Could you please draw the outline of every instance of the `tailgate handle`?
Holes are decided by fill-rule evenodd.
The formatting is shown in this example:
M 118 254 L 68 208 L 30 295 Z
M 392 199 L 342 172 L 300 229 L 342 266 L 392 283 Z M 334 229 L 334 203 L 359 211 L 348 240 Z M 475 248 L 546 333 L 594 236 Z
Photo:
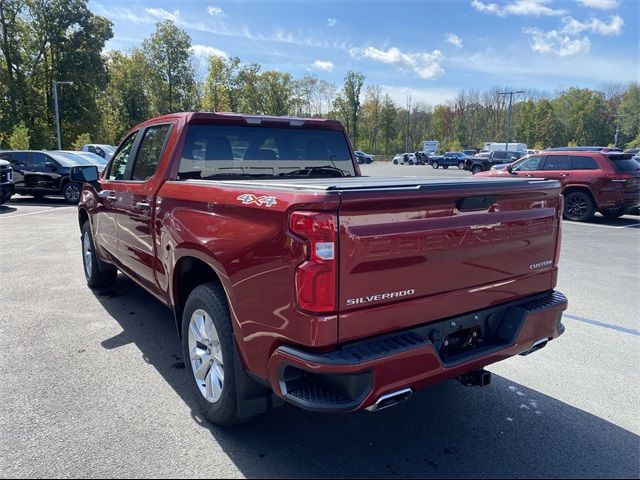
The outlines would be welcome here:
M 461 211 L 486 210 L 500 197 L 496 195 L 492 196 L 483 196 L 465 197 L 457 201 L 456 204 L 458 210 Z

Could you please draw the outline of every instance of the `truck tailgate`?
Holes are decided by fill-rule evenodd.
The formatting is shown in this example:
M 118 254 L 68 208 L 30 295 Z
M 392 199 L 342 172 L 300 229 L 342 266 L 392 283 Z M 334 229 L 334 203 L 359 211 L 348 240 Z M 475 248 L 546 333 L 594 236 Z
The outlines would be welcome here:
M 342 199 L 339 211 L 339 340 L 343 342 L 429 322 L 472 311 L 552 289 L 556 282 L 557 246 L 561 214 L 560 184 L 555 181 L 482 179 L 445 182 L 418 182 L 383 186 L 379 178 L 374 185 L 340 191 Z

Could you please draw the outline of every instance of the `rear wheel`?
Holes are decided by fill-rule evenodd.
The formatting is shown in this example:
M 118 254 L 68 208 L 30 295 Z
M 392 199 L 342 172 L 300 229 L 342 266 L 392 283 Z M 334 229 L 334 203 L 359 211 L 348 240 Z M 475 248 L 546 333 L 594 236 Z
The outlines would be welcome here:
M 182 337 L 183 353 L 190 379 L 190 384 L 204 416 L 216 424 L 225 426 L 240 422 L 237 409 L 237 395 L 235 381 L 234 346 L 231 320 L 224 292 L 219 284 L 207 283 L 196 287 L 187 298 L 182 320 Z
M 476 174 L 482 172 L 483 170 L 482 166 L 481 166 L 477 164 L 475 165 L 473 165 L 472 170 L 471 168 L 472 174 Z
M 461 170 L 463 170 L 465 165 L 463 161 L 460 161 L 458 164 L 458 168 Z
M 94 288 L 111 286 L 116 281 L 117 271 L 114 267 L 106 264 L 99 259 L 96 254 L 89 221 L 85 221 L 82 228 L 82 235 L 81 239 L 82 243 L 83 263 L 85 276 L 87 284 L 90 288 Z
M 564 216 L 566 219 L 576 221 L 582 221 L 581 222 L 590 220 L 595 215 L 595 209 L 594 204 L 590 196 L 584 192 L 577 191 L 570 193 L 565 197 Z
M 393 160 L 393 164 L 397 165 L 398 163 L 398 161 L 397 160 Z
M 614 209 L 604 210 L 600 212 L 605 218 L 610 219 L 615 219 L 620 217 L 624 215 L 626 211 L 626 208 L 617 208 L 619 209 Z
M 438 169 L 439 167 L 439 163 L 437 161 L 433 161 L 432 164 L 431 164 L 434 169 Z

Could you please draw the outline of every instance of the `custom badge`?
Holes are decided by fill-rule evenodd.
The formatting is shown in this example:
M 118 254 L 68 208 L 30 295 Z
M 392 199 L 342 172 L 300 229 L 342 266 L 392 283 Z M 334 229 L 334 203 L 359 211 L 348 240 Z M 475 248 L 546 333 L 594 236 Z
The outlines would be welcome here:
M 258 196 L 248 193 L 237 196 L 237 200 L 240 200 L 243 204 L 247 205 L 251 204 L 255 204 L 259 206 L 265 206 L 270 207 L 277 204 L 276 197 L 272 196 Z

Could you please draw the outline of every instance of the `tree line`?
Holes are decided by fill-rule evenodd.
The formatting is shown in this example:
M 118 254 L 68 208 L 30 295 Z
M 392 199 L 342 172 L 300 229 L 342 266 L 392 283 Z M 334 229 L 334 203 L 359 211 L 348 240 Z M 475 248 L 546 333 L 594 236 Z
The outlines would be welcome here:
M 355 147 L 369 152 L 388 156 L 399 152 L 420 150 L 422 140 L 439 140 L 444 150 L 482 147 L 485 141 L 505 142 L 506 138 L 507 102 L 500 86 L 487 90 L 469 89 L 460 91 L 454 99 L 437 105 L 414 101 L 409 95 L 398 103 L 378 85 L 368 85 L 363 73 L 348 71 L 341 86 L 309 74 L 296 79 L 289 73 L 276 70 L 264 70 L 260 64 L 243 62 L 239 57 L 209 56 L 205 72 L 193 51 L 191 37 L 170 20 L 157 23 L 154 33 L 129 52 L 104 51 L 105 44 L 113 36 L 111 20 L 91 13 L 85 0 L 1 0 L 0 8 L 0 148 L 55 148 L 55 126 L 52 87 L 54 81 L 72 81 L 73 85 L 58 85 L 63 148 L 90 142 L 116 144 L 130 127 L 153 116 L 178 111 L 223 111 L 338 119 L 344 124 Z M 610 83 L 598 89 L 572 87 L 551 95 L 530 90 L 516 99 L 513 108 L 513 126 L 509 140 L 526 143 L 532 148 L 574 145 L 611 145 L 619 121 L 618 146 L 640 146 L 640 84 L 633 82 L 628 84 Z

